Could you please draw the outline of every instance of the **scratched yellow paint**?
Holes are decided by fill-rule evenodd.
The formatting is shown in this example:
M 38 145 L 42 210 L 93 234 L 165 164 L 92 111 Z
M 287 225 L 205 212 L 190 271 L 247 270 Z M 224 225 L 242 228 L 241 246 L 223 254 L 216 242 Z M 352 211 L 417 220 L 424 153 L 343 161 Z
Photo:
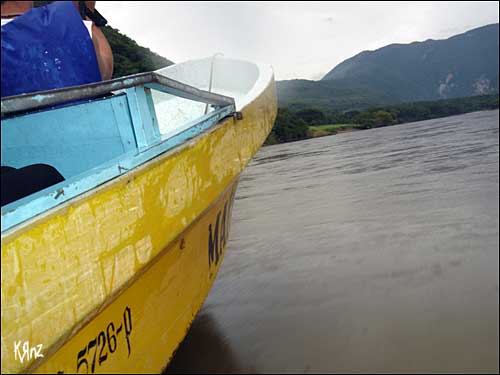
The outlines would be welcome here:
M 218 214 L 223 213 L 226 205 L 229 214 L 229 207 L 233 200 L 236 187 L 236 180 L 230 187 L 210 209 L 160 255 L 159 259 L 152 265 L 128 288 L 90 322 L 39 367 L 34 370 L 38 373 L 56 373 L 61 370 L 67 373 L 107 373 L 111 372 L 135 373 L 157 371 L 166 365 L 174 349 L 184 336 L 191 322 L 204 300 L 214 280 L 221 261 L 208 265 L 207 236 L 209 225 L 215 226 Z M 220 251 L 222 257 L 224 247 Z
M 277 109 L 275 87 L 273 80 L 262 94 L 243 109 L 243 120 L 227 119 L 211 131 L 93 191 L 77 198 L 45 215 L 2 234 L 1 283 L 2 373 L 27 371 L 54 372 L 76 372 L 78 353 L 95 338 L 98 349 L 93 372 L 159 372 L 183 337 L 211 286 L 219 265 L 208 268 L 208 224 L 213 223 L 225 202 L 235 189 L 237 178 L 267 136 L 274 122 Z M 106 337 L 108 356 L 104 361 L 103 342 L 110 321 L 117 330 L 126 307 L 130 308 L 133 329 L 129 336 L 130 357 L 123 330 L 116 336 L 117 346 L 112 354 L 113 342 Z M 31 346 L 43 344 L 43 358 L 21 362 L 13 357 L 15 341 L 29 341 Z M 86 372 L 82 357 L 79 372 Z M 86 357 L 91 366 L 93 359 Z M 90 343 L 93 357 L 94 346 Z

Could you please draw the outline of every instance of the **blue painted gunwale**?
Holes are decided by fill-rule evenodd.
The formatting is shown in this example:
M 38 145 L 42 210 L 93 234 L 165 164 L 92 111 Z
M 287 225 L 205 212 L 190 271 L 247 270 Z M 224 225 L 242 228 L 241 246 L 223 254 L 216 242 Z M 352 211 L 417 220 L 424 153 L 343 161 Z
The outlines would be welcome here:
M 147 87 L 141 86 L 127 89 L 127 96 L 129 100 L 129 107 L 136 143 L 136 148 L 80 174 L 73 176 L 62 182 L 4 206 L 1 210 L 1 228 L 2 236 L 6 235 L 27 221 L 63 204 L 68 205 L 70 200 L 126 173 L 179 146 L 207 131 L 226 117 L 231 116 L 235 110 L 234 104 L 230 104 L 223 107 L 216 107 L 215 110 L 189 123 L 187 128 L 178 134 L 167 138 L 160 136 L 153 103 Z M 92 106 L 91 102 L 79 105 Z M 197 101 L 204 101 L 199 97 Z M 160 91 L 165 91 L 164 86 Z

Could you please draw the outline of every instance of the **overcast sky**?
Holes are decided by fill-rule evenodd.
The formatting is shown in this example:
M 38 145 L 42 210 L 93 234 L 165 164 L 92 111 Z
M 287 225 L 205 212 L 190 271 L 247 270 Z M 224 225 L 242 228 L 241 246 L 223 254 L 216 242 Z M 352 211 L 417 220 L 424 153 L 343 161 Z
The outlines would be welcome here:
M 133 39 L 140 44 L 175 62 L 205 57 L 221 52 L 227 57 L 234 57 L 272 65 L 278 80 L 298 78 L 318 80 L 340 62 L 364 50 L 373 50 L 392 43 L 406 43 L 431 39 L 444 39 L 480 26 L 499 22 L 499 5 L 498 1 L 488 2 L 285 2 L 141 2 L 114 2 L 98 1 L 96 7 L 108 20 L 110 25 Z

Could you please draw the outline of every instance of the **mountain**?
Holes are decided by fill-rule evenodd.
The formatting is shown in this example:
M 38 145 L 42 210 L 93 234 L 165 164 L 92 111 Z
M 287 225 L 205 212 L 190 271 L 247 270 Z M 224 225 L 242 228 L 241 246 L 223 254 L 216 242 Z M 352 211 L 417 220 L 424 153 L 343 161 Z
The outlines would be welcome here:
M 113 78 L 143 72 L 151 71 L 174 64 L 173 62 L 153 52 L 149 49 L 139 45 L 133 40 L 110 26 L 104 26 L 102 30 L 108 41 L 112 50 L 114 63 Z
M 430 40 L 408 44 L 392 44 L 374 51 L 365 51 L 339 64 L 320 81 L 294 80 L 278 82 L 278 94 L 280 106 L 290 106 L 298 108 L 311 105 L 325 108 L 340 109 L 363 108 L 374 105 L 385 105 L 412 101 L 431 100 L 497 93 L 499 89 L 499 24 L 492 24 L 443 40 Z
M 377 105 L 388 104 L 393 102 L 389 96 L 371 87 L 355 83 L 351 84 L 348 80 L 330 81 L 315 81 L 295 79 L 295 80 L 277 81 L 278 104 L 280 108 L 288 107 L 295 111 L 307 108 L 316 108 L 325 110 L 329 109 L 340 110 L 361 109 Z

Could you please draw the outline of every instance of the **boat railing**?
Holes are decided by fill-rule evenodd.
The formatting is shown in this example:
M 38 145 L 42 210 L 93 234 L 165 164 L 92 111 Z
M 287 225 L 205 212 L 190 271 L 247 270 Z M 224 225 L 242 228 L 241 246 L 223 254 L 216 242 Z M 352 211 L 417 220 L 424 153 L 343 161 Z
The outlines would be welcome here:
M 65 177 L 64 181 L 2 207 L 2 235 L 8 229 L 76 196 L 92 189 L 131 170 L 203 133 L 229 116 L 240 119 L 242 114 L 236 111 L 234 98 L 205 91 L 174 80 L 154 72 L 149 72 L 91 84 L 1 98 L 2 164 L 18 168 L 29 164 L 44 163 L 54 167 Z M 188 118 L 177 130 L 164 135 L 160 130 L 152 94 L 153 90 L 186 99 L 212 105 L 213 111 L 204 115 L 203 111 Z
M 79 100 L 94 98 L 115 91 L 141 86 L 184 98 L 210 104 L 216 107 L 224 107 L 235 103 L 233 98 L 218 94 L 202 90 L 169 78 L 154 72 L 148 72 L 123 77 L 111 80 L 83 85 L 64 88 L 5 97 L 1 98 L 1 114 L 2 118 L 15 113 L 34 110 Z

